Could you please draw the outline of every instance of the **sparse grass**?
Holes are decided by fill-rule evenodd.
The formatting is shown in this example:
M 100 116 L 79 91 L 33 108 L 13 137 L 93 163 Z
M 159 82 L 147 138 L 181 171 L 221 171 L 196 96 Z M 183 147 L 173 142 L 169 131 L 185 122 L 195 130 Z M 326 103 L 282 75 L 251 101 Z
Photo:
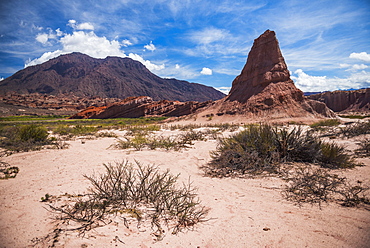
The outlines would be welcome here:
M 322 120 L 317 122 L 310 125 L 311 128 L 315 129 L 319 129 L 323 127 L 329 127 L 338 126 L 341 122 L 337 119 L 324 119 L 326 120 Z
M 343 118 L 356 119 L 362 119 L 369 118 L 370 116 L 370 115 L 338 115 Z
M 138 151 L 139 151 L 145 148 L 148 148 L 152 150 L 159 148 L 159 149 L 172 150 L 178 151 L 184 148 L 189 148 L 189 146 L 193 145 L 193 141 L 198 140 L 205 140 L 205 133 L 198 131 L 194 131 L 192 130 L 176 136 L 167 136 L 169 137 L 161 136 L 151 135 L 145 132 L 143 133 L 139 132 L 131 136 L 127 136 L 122 139 L 118 139 L 117 143 L 112 146 L 119 149 L 126 149 L 133 148 Z
M 136 161 L 136 163 L 131 165 L 128 161 L 114 164 L 105 164 L 106 173 L 94 176 L 85 176 L 90 182 L 92 186 L 87 194 L 82 197 L 75 197 L 72 202 L 58 206 L 59 201 L 50 206 L 52 210 L 61 214 L 60 219 L 65 222 L 73 222 L 81 226 L 74 229 L 83 233 L 99 225 L 105 225 L 110 217 L 118 214 L 128 228 L 127 218 L 135 218 L 138 223 L 145 221 L 150 221 L 155 234 L 159 240 L 163 238 L 164 232 L 162 227 L 163 223 L 173 225 L 172 233 L 175 234 L 185 228 L 189 228 L 202 221 L 204 221 L 207 211 L 205 207 L 201 206 L 195 190 L 189 182 L 179 187 L 177 182 L 179 175 L 175 176 L 168 171 L 161 172 L 156 166 L 145 166 Z

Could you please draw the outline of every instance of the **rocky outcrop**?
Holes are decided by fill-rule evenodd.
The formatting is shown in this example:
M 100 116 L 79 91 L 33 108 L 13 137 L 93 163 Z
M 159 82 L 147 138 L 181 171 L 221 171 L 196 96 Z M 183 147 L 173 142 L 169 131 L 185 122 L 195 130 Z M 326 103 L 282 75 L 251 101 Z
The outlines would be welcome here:
M 228 96 L 222 100 L 223 102 L 215 115 L 234 114 L 242 114 L 250 116 L 271 116 L 272 118 L 317 116 L 334 117 L 334 113 L 328 109 L 321 103 L 312 102 L 303 96 L 303 92 L 295 87 L 294 83 L 290 78 L 290 74 L 280 49 L 279 44 L 274 31 L 267 30 L 259 37 L 255 40 L 250 52 L 246 63 L 240 75 L 236 77 L 232 84 L 232 88 Z
M 187 102 L 171 101 L 165 100 L 157 101 L 153 101 L 153 99 L 147 96 L 142 96 L 140 97 L 131 97 L 124 100 L 123 101 L 106 106 L 98 107 L 91 107 L 84 110 L 74 115 L 69 118 L 76 119 L 81 119 L 92 118 L 96 119 L 117 118 L 132 118 L 143 117 L 156 116 L 177 117 L 192 114 L 197 110 L 201 108 L 205 107 L 213 101 L 203 102 L 202 103 L 191 101 Z
M 324 103 L 332 110 L 336 112 L 370 112 L 370 88 L 365 89 L 347 91 L 340 90 L 331 92 L 325 92 L 308 96 L 309 99 L 316 100 Z
M 110 57 L 103 59 L 96 59 L 80 53 L 70 53 L 50 60 L 42 64 L 28 67 L 16 73 L 10 77 L 0 81 L 0 95 L 4 95 L 8 92 L 16 92 L 20 94 L 38 93 L 51 95 L 66 94 L 72 93 L 77 96 L 82 97 L 118 98 L 123 99 L 133 96 L 149 96 L 155 100 L 200 101 L 217 100 L 223 98 L 225 95 L 211 87 L 203 85 L 180 80 L 160 78 L 152 73 L 141 63 L 130 58 Z

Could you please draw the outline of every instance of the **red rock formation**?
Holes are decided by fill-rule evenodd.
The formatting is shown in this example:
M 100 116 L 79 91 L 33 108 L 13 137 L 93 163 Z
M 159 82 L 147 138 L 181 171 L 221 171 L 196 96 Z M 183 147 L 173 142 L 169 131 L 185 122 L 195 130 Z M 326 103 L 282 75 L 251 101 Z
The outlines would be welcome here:
M 304 97 L 303 92 L 295 87 L 294 83 L 290 78 L 290 74 L 282 54 L 274 31 L 267 30 L 259 37 L 255 40 L 248 57 L 247 62 L 240 75 L 236 77 L 232 84 L 232 88 L 229 94 L 224 100 L 216 114 L 221 115 L 228 113 L 253 115 L 262 116 L 260 115 L 275 117 L 302 117 L 320 115 L 331 117 L 336 115 L 320 103 L 312 103 Z
M 111 104 L 107 106 L 101 107 L 91 107 L 84 110 L 78 113 L 71 117 L 72 119 L 91 118 L 101 119 L 110 118 L 133 118 L 149 116 L 158 116 L 177 117 L 190 114 L 195 112 L 195 111 L 208 105 L 211 101 L 201 103 L 192 101 L 188 102 L 171 101 L 165 100 L 159 101 L 155 101 L 151 98 L 146 96 L 139 97 L 130 97 L 120 102 Z
M 370 112 L 370 88 L 365 89 L 356 90 L 348 91 L 341 91 L 341 90 L 330 92 L 326 92 L 308 96 L 307 98 L 319 101 L 324 103 L 332 110 L 336 112 Z

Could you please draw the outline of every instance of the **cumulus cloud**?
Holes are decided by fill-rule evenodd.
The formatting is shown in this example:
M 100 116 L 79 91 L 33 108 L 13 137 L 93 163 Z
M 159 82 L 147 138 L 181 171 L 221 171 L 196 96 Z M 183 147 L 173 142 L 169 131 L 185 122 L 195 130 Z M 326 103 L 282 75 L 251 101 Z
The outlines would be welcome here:
M 148 50 L 152 51 L 156 50 L 156 47 L 155 46 L 152 42 L 151 40 L 150 44 L 144 46 L 145 49 Z
M 204 67 L 200 73 L 203 75 L 212 75 L 212 70 L 209 68 Z
M 93 24 L 89 23 L 90 22 L 82 23 L 78 24 L 76 20 L 69 20 L 68 23 L 69 26 L 76 30 L 94 30 L 94 28 Z
M 36 40 L 41 43 L 44 44 L 46 44 L 47 43 L 49 38 L 48 34 L 44 33 L 40 34 L 39 33 L 36 37 Z
M 345 78 L 339 78 L 335 77 L 333 78 L 329 78 L 325 76 L 311 76 L 307 74 L 301 69 L 297 69 L 291 77 L 295 82 L 296 86 L 300 89 L 305 92 L 312 92 L 331 91 L 340 89 L 344 90 L 345 89 L 357 89 L 366 87 L 370 87 L 370 73 L 364 71 L 353 73 L 349 77 Z
M 163 70 L 166 66 L 163 64 L 159 65 L 155 64 L 148 60 L 146 60 L 141 56 L 137 54 L 131 53 L 127 56 L 121 49 L 122 46 L 133 45 L 129 40 L 123 40 L 121 43 L 115 39 L 114 40 L 110 40 L 103 36 L 97 36 L 94 31 L 76 30 L 70 34 L 64 33 L 58 29 L 54 32 L 49 34 L 38 34 L 35 39 L 45 45 L 51 37 L 56 40 L 61 44 L 62 48 L 54 51 L 44 53 L 38 58 L 26 61 L 25 67 L 40 64 L 58 56 L 74 52 L 80 52 L 95 58 L 105 58 L 108 56 L 129 57 L 142 63 L 151 71 L 156 71 Z M 68 24 L 79 29 L 78 25 L 75 20 L 70 20 Z M 86 24 L 85 29 L 90 28 Z
M 363 52 L 359 53 L 351 53 L 349 57 L 350 58 L 361 60 L 366 62 L 370 62 L 370 54 L 367 54 L 366 52 Z
M 133 45 L 133 44 L 130 40 L 126 39 L 123 39 L 125 40 L 121 40 L 123 41 L 121 42 L 124 47 L 131 46 L 129 45 Z

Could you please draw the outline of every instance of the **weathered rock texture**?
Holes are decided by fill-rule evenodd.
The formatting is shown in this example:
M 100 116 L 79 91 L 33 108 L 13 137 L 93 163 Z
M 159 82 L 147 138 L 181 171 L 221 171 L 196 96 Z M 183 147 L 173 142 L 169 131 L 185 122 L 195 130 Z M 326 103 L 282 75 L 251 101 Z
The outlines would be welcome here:
M 149 96 L 156 100 L 199 101 L 218 100 L 225 96 L 224 94 L 211 87 L 199 84 L 173 79 L 164 79 L 157 76 L 150 72 L 144 65 L 139 62 L 129 58 L 109 57 L 102 59 L 96 59 L 80 53 L 72 53 L 57 57 L 39 65 L 28 67 L 1 81 L 0 84 L 0 95 L 4 95 L 8 92 L 16 92 L 22 94 L 36 93 L 57 95 L 72 93 L 77 96 L 84 97 L 118 98 L 122 99 L 134 96 Z
M 318 102 L 313 102 L 304 97 L 303 92 L 295 87 L 294 83 L 290 78 L 290 74 L 282 54 L 274 31 L 267 30 L 259 37 L 255 40 L 248 57 L 247 62 L 240 75 L 236 77 L 232 84 L 232 88 L 228 96 L 221 101 L 223 101 L 216 115 L 233 114 L 243 114 L 251 116 L 268 116 L 280 118 L 285 117 L 295 117 L 318 116 L 322 115 L 328 117 L 332 117 L 336 115 L 323 104 Z
M 197 110 L 206 106 L 210 104 L 213 101 L 203 102 L 201 103 L 193 101 L 185 102 L 163 100 L 159 101 L 153 101 L 153 99 L 147 96 L 142 96 L 138 97 L 131 97 L 124 100 L 120 102 L 111 104 L 106 106 L 98 107 L 90 107 L 76 114 L 71 117 L 73 119 L 81 119 L 92 118 L 96 119 L 115 118 L 132 118 L 143 117 L 156 116 L 177 117 L 187 115 L 193 113 Z
M 370 112 L 370 88 L 365 89 L 356 90 L 348 91 L 341 91 L 341 90 L 330 92 L 326 92 L 308 96 L 309 99 L 316 100 L 324 103 L 332 110 L 336 112 Z

